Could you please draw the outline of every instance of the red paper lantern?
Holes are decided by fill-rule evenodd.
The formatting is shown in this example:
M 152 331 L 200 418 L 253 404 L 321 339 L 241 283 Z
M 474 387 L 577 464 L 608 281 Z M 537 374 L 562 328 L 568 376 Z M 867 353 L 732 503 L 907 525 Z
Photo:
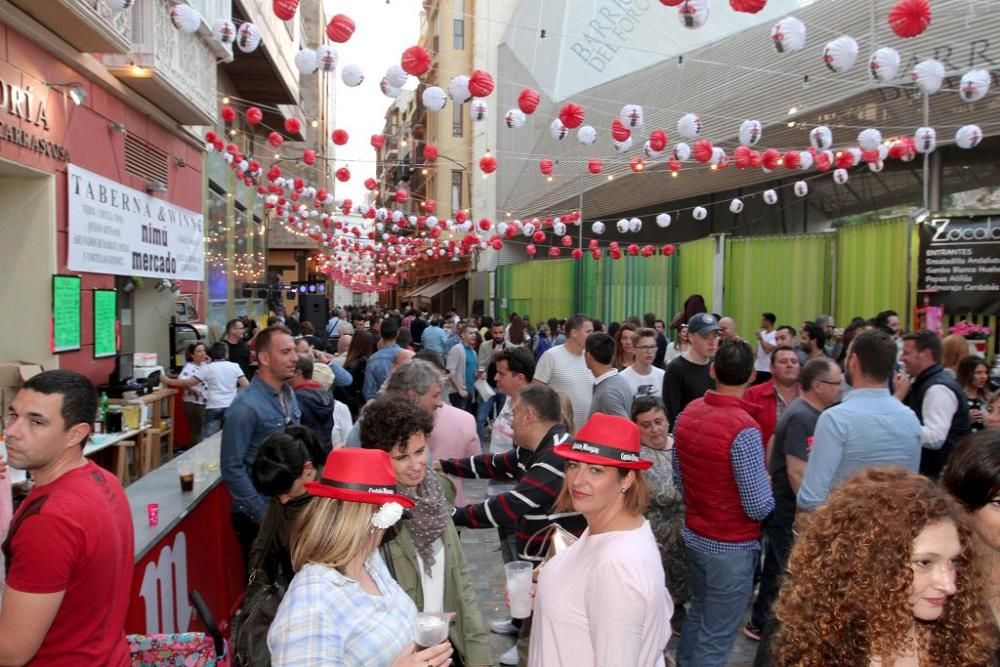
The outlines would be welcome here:
M 603 168 L 602 161 L 596 158 L 588 160 L 588 169 L 591 174 L 600 174 Z
M 477 223 L 481 231 L 489 231 L 492 225 L 491 221 L 487 218 L 483 218 Z
M 751 149 L 744 145 L 740 145 L 734 149 L 733 160 L 735 166 L 739 169 L 745 169 L 751 166 Z
M 627 251 L 630 256 L 638 256 L 640 248 L 638 244 L 633 243 L 627 247 Z
M 491 155 L 487 155 L 482 158 L 479 162 L 480 169 L 486 174 L 492 173 L 496 170 L 497 166 L 497 162 L 496 158 Z
M 301 123 L 298 118 L 293 117 L 287 118 L 284 122 L 284 128 L 287 133 L 295 135 L 301 133 Z
M 233 122 L 236 117 L 236 111 L 230 106 L 227 105 L 222 107 L 220 114 L 224 122 L 229 123 Z
M 283 142 L 282 136 L 276 131 L 271 131 L 266 139 L 271 146 L 276 148 L 281 146 Z
M 830 170 L 831 166 L 831 161 L 829 155 L 826 151 L 816 151 L 814 154 L 814 165 L 818 171 L 825 172 Z
M 356 28 L 355 23 L 351 18 L 343 14 L 337 14 L 331 19 L 326 28 L 326 34 L 331 41 L 339 43 L 345 43 L 351 38 Z
M 712 159 L 713 147 L 710 141 L 706 139 L 702 139 L 697 141 L 696 141 L 692 147 L 692 155 L 698 162 L 707 163 Z
M 345 215 L 349 214 L 353 206 L 353 203 L 351 199 L 344 199 L 341 206 L 342 213 Z M 352 232 L 357 236 L 360 236 L 360 231 L 356 228 L 352 228 Z M 348 179 L 350 175 L 348 170 Z
M 548 159 L 542 159 L 539 163 L 539 169 L 542 174 L 547 176 L 552 174 L 553 170 L 553 164 L 552 160 Z
M 801 165 L 801 153 L 796 150 L 790 150 L 785 153 L 783 160 L 784 166 L 789 169 L 798 169 Z
M 438 150 L 435 144 L 428 143 L 424 145 L 423 152 L 423 157 L 426 162 L 431 162 L 435 161 L 438 155 Z
M 424 211 L 429 214 L 432 214 L 436 212 L 436 200 L 432 199 L 428 199 L 423 202 Z
M 765 7 L 767 0 L 730 0 L 730 5 L 734 11 L 746 13 L 755 14 L 762 10 Z
M 649 140 L 648 139 L 651 150 L 659 152 L 664 150 L 668 142 L 668 135 L 661 129 L 657 129 L 650 133 Z
M 666 244 L 661 247 L 660 251 L 661 255 L 666 256 L 670 256 L 675 253 L 675 248 L 673 244 Z
M 316 161 L 316 151 L 312 149 L 304 149 L 303 154 L 302 161 L 307 165 L 314 165 Z
M 866 163 L 870 163 L 875 164 L 880 160 L 880 152 L 876 149 L 877 150 L 865 151 L 862 152 L 862 158 Z
M 616 118 L 612 121 L 611 133 L 614 140 L 620 142 L 627 140 L 631 135 L 631 131 L 624 125 L 620 119 Z
M 602 258 L 602 254 L 601 250 L 599 248 L 595 249 L 591 249 L 591 255 L 592 259 L 596 260 L 600 260 Z
M 845 169 L 849 169 L 855 166 L 856 163 L 854 154 L 847 150 L 839 152 L 836 156 L 834 163 L 837 168 Z
M 207 131 L 205 135 L 205 141 L 208 143 L 213 143 L 213 145 L 218 138 L 215 132 L 211 131 Z
M 468 88 L 471 94 L 475 97 L 488 97 L 493 91 L 495 86 L 493 78 L 489 72 L 477 69 L 472 72 L 469 79 Z
M 527 115 L 532 114 L 536 109 L 540 101 L 540 96 L 536 90 L 529 88 L 525 88 L 521 90 L 518 99 L 518 105 L 521 111 Z
M 555 258 L 560 256 L 561 252 L 559 248 L 555 246 L 551 246 L 553 247 L 550 247 L 548 253 L 550 257 Z
M 406 203 L 408 199 L 408 191 L 400 187 L 395 193 L 394 198 L 397 203 L 402 204 Z
M 369 176 L 364 182 L 364 187 L 370 191 L 373 191 L 377 189 L 378 185 L 375 179 Z
M 466 212 L 461 209 L 454 213 L 454 218 L 457 223 L 461 224 L 468 220 L 468 216 Z
M 274 14 L 282 21 L 288 21 L 293 19 L 298 8 L 299 4 L 299 0 L 273 0 L 272 6 Z
M 560 242 L 562 246 L 567 247 L 571 247 L 573 244 L 573 238 L 568 235 L 564 235 L 566 236 L 561 237 Z
M 500 251 L 503 247 L 503 241 L 499 238 L 494 238 L 490 243 L 494 250 Z
M 429 70 L 431 62 L 431 57 L 427 50 L 421 46 L 417 45 L 408 48 L 403 52 L 400 63 L 401 67 L 405 72 L 414 76 L 421 76 Z
M 680 5 L 684 0 L 660 0 L 661 4 L 670 7 L 675 7 Z
M 761 155 L 761 166 L 766 169 L 771 170 L 777 168 L 779 160 L 781 160 L 781 152 L 773 148 L 767 148 Z
M 256 125 L 261 122 L 263 115 L 262 111 L 258 108 L 252 106 L 247 109 L 245 113 L 245 117 L 247 121 L 250 125 Z
M 533 244 L 529 244 L 525 246 L 525 250 L 526 254 L 530 257 L 534 257 L 537 251 L 537 247 Z
M 346 167 L 342 167 L 336 170 L 335 175 L 338 180 L 342 182 L 346 182 L 350 179 L 351 175 L 349 169 Z
M 890 27 L 897 36 L 904 38 L 910 38 L 922 34 L 930 24 L 932 16 L 931 6 L 928 0 L 897 0 L 889 11 L 888 20 Z
M 583 250 L 579 248 L 576 248 L 572 250 L 571 255 L 574 260 L 579 260 L 582 258 L 583 254 Z
M 637 156 L 630 161 L 630 168 L 634 173 L 638 173 L 643 171 L 645 166 L 644 162 L 642 158 Z
M 539 230 L 533 233 L 532 237 L 535 243 L 542 243 L 546 240 L 546 235 L 544 231 Z
M 332 140 L 334 144 L 342 146 L 346 144 L 349 140 L 349 135 L 347 131 L 338 128 L 333 131 L 331 135 Z
M 573 103 L 567 103 L 559 110 L 559 118 L 565 127 L 571 129 L 577 128 L 583 123 L 585 115 L 584 109 L 578 105 Z
M 304 180 L 300 177 L 296 177 L 293 182 L 293 186 L 296 191 L 300 192 L 305 189 L 305 184 Z
M 375 134 L 371 136 L 370 141 L 371 146 L 376 149 L 380 149 L 384 146 L 385 140 L 385 136 L 380 134 Z

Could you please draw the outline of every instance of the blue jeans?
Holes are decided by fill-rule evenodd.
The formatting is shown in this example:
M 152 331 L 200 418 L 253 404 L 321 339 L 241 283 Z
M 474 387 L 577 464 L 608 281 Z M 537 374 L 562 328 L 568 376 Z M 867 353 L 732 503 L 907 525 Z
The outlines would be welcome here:
M 202 433 L 202 439 L 206 439 L 223 429 L 226 410 L 226 408 L 216 408 L 214 409 L 206 409 L 205 412 Z
M 724 667 L 735 640 L 735 635 L 742 622 L 752 595 L 754 569 L 758 554 L 756 550 L 736 551 L 710 555 L 687 548 L 693 596 L 677 650 L 677 667 Z

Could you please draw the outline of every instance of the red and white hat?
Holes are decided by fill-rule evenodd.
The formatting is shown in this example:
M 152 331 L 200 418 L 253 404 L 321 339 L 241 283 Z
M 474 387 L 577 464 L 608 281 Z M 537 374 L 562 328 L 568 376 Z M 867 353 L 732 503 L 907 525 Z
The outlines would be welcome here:
M 600 465 L 639 470 L 651 468 L 652 462 L 640 457 L 640 434 L 637 424 L 625 418 L 595 412 L 576 434 L 574 443 L 557 445 L 553 452 L 565 459 Z
M 320 480 L 316 482 L 307 482 L 305 486 L 310 495 L 336 499 L 345 501 L 381 505 L 392 502 L 398 503 L 405 508 L 412 508 L 415 504 L 413 500 L 396 492 L 396 478 L 389 455 L 385 451 L 377 449 L 341 448 L 332 451 L 329 455 Z

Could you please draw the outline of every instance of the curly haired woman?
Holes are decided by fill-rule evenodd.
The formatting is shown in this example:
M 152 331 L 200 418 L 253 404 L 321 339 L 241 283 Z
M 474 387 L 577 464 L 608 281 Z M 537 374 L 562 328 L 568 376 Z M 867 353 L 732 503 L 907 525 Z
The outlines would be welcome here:
M 773 646 L 774 663 L 782 666 L 815 667 L 882 665 L 898 667 L 964 667 L 990 665 L 993 637 L 982 596 L 983 589 L 974 553 L 972 534 L 957 503 L 932 481 L 901 469 L 872 469 L 855 475 L 836 490 L 795 545 L 789 560 L 789 576 L 774 610 L 779 623 Z

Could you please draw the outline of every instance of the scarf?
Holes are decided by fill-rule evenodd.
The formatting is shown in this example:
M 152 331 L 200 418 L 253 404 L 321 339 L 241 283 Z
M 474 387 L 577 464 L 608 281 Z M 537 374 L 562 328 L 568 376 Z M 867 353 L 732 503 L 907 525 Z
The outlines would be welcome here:
M 409 521 L 416 550 L 423 562 L 425 573 L 430 576 L 434 560 L 434 542 L 443 534 L 449 518 L 445 508 L 445 500 L 441 484 L 435 473 L 429 471 L 422 483 L 416 487 L 398 486 L 399 493 L 415 501 L 415 507 L 409 510 Z

